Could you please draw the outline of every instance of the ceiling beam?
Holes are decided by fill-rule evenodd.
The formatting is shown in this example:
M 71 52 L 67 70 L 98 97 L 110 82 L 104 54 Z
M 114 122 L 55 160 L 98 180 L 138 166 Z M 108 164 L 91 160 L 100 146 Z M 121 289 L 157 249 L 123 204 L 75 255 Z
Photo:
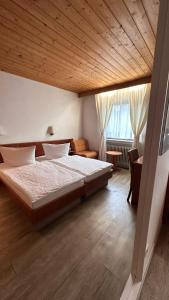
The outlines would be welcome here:
M 101 93 L 105 92 L 110 91 L 121 89 L 133 86 L 142 85 L 140 84 L 150 83 L 151 81 L 151 76 L 147 76 L 145 77 L 144 77 L 137 79 L 121 83 L 108 86 L 101 88 L 90 90 L 79 93 L 79 97 L 83 97 L 87 96 Z

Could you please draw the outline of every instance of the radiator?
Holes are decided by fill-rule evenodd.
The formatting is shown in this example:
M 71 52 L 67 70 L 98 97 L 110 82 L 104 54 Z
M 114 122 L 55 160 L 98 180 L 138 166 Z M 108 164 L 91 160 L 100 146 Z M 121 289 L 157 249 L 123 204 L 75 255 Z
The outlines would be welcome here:
M 132 142 L 117 141 L 111 140 L 107 140 L 107 150 L 110 151 L 118 151 L 122 152 L 122 155 L 118 157 L 117 162 L 117 164 L 119 167 L 129 169 L 128 152 L 131 148 L 132 146 Z M 109 162 L 111 162 L 111 158 L 108 158 Z

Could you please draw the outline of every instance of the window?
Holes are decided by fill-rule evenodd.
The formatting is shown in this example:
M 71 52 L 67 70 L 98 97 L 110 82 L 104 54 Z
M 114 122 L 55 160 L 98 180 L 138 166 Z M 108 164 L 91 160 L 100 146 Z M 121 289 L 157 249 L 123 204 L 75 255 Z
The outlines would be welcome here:
M 133 135 L 131 126 L 130 117 L 130 107 L 129 102 L 125 101 L 127 102 L 119 103 L 121 104 L 117 103 L 113 104 L 113 105 L 112 111 L 110 119 L 106 132 L 106 136 L 107 138 L 118 139 L 122 139 L 129 140 L 133 139 Z

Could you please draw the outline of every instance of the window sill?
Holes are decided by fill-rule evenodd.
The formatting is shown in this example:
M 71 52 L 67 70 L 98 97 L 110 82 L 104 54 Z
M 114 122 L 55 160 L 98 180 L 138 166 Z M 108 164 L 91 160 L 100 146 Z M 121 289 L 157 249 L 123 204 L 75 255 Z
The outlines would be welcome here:
M 106 138 L 106 141 L 109 142 L 115 142 L 120 143 L 118 142 L 123 143 L 125 144 L 126 143 L 131 143 L 132 145 L 133 141 L 132 139 L 120 139 Z

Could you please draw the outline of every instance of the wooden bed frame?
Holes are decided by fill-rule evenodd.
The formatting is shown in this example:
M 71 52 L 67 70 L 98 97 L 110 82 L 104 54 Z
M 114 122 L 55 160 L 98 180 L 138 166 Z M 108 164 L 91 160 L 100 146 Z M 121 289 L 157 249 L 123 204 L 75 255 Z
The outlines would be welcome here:
M 41 207 L 35 209 L 31 209 L 11 188 L 11 187 L 1 180 L 5 185 L 13 196 L 14 201 L 21 207 L 29 218 L 32 223 L 36 225 L 42 223 L 42 225 L 49 222 L 44 221 L 50 219 L 52 215 L 55 217 L 63 211 L 67 210 L 67 208 L 71 207 L 80 202 L 76 199 L 84 199 L 88 196 L 100 189 L 104 187 L 108 184 L 108 179 L 112 177 L 112 172 L 110 171 L 106 173 L 91 181 L 86 183 L 81 187 L 73 191 L 68 193 L 57 199 Z M 70 155 L 71 153 L 71 147 L 73 139 L 65 139 L 63 140 L 42 141 L 34 142 L 23 143 L 7 144 L 1 144 L 0 146 L 15 147 L 21 147 L 36 146 L 36 154 L 35 152 L 36 157 L 44 155 L 44 153 L 42 145 L 43 143 L 58 144 L 70 143 Z M 4 162 L 3 161 L 1 154 L 0 155 L 0 163 Z

